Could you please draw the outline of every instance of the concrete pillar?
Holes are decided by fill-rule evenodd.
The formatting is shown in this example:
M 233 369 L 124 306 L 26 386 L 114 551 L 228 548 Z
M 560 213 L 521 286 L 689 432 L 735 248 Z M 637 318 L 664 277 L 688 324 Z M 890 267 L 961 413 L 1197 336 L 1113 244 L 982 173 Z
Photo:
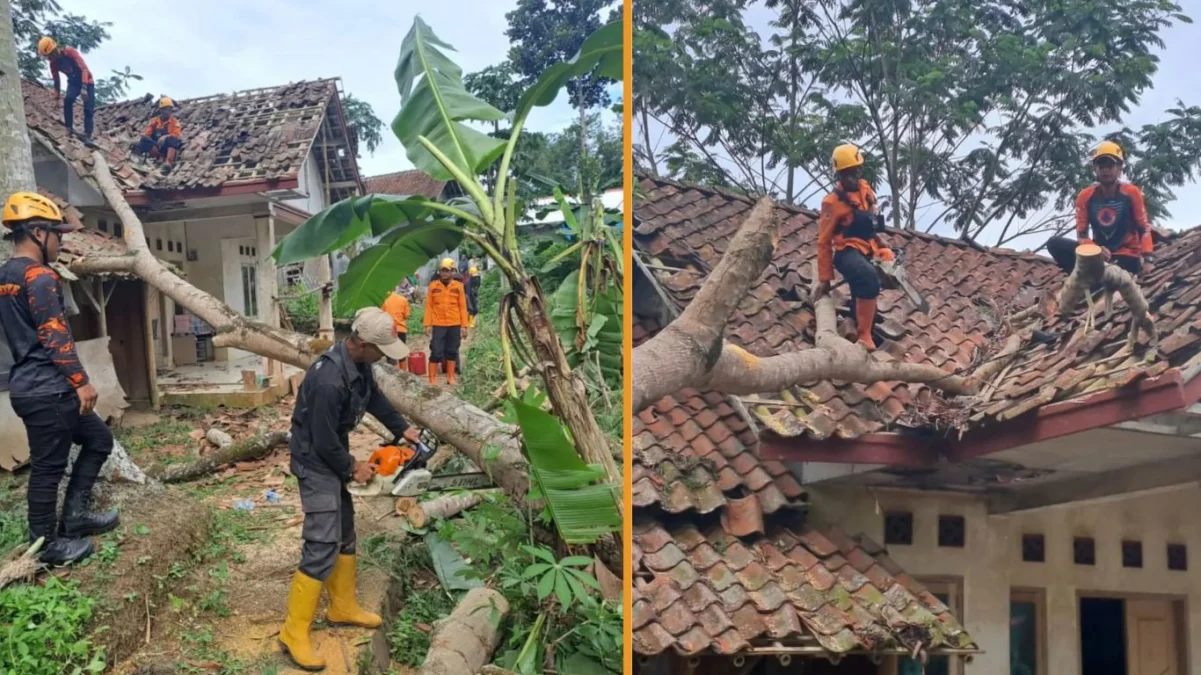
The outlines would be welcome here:
M 271 254 L 275 246 L 275 220 L 272 212 L 269 216 L 256 217 L 255 221 L 258 277 L 257 294 L 260 321 L 273 328 L 280 328 L 280 315 L 277 298 L 277 270 Z M 264 373 L 278 383 L 282 376 L 282 363 L 264 357 Z
M 332 288 L 328 293 L 323 291 L 320 295 L 319 316 L 319 327 L 318 338 L 325 340 L 334 341 L 332 303 Z M 317 260 L 317 282 L 319 286 L 324 287 L 331 282 L 332 278 L 330 255 L 321 255 Z

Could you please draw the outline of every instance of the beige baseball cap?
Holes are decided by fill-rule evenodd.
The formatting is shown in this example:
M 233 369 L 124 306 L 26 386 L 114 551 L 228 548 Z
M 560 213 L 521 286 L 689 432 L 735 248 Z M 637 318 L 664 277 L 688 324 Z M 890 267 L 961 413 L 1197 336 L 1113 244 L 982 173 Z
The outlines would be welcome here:
M 408 357 L 410 351 L 405 342 L 399 339 L 395 321 L 391 315 L 376 307 L 366 307 L 356 312 L 352 326 L 352 332 L 362 340 L 378 347 L 386 357 L 399 361 Z

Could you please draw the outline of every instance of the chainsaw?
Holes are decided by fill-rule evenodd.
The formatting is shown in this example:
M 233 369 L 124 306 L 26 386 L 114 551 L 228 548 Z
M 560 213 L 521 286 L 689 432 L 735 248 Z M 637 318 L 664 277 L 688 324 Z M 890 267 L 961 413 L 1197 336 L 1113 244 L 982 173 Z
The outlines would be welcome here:
M 434 475 L 426 467 L 426 463 L 434 454 L 437 441 L 427 430 L 422 432 L 421 439 L 413 446 L 385 443 L 367 459 L 376 471 L 369 482 L 362 484 L 353 483 L 347 488 L 351 494 L 359 496 L 371 496 L 416 497 L 429 492 L 456 490 L 468 490 L 494 487 L 491 478 L 483 472 Z
M 904 249 L 893 249 L 894 259 L 887 261 L 875 257 L 872 262 L 875 266 L 883 288 L 890 290 L 901 290 L 914 304 L 921 313 L 928 313 L 930 308 L 928 303 L 924 297 L 908 279 L 904 263 Z M 881 200 L 876 219 L 877 232 L 881 233 L 885 232 L 885 212 L 891 204 L 887 197 Z

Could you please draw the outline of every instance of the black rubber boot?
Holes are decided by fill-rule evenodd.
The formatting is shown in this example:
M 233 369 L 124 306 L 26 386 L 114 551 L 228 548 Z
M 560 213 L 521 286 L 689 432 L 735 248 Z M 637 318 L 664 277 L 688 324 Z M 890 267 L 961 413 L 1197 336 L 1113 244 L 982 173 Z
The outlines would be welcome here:
M 95 512 L 89 511 L 87 507 L 89 489 L 86 493 L 82 490 L 74 491 L 69 490 L 64 504 L 62 521 L 59 531 L 59 535 L 70 539 L 100 534 L 113 530 L 119 523 L 119 516 L 117 511 Z
M 94 547 L 91 541 L 87 539 L 73 539 L 55 536 L 54 532 L 41 532 L 33 531 L 30 538 L 31 544 L 42 537 L 46 539 L 38 555 L 40 561 L 49 566 L 62 566 L 74 563 L 91 555 L 94 551 Z

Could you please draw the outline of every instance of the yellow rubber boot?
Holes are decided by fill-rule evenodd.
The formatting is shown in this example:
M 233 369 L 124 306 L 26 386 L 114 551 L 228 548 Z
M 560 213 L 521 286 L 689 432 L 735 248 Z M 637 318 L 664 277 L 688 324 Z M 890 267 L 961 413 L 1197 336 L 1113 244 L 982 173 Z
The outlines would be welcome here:
M 350 625 L 368 628 L 375 628 L 381 625 L 382 621 L 381 617 L 363 609 L 358 605 L 356 597 L 356 555 L 341 554 L 337 558 L 335 565 L 325 585 L 329 593 L 329 605 L 327 613 L 327 622 L 332 625 Z
M 322 583 L 299 571 L 295 572 L 288 600 L 287 615 L 278 639 L 281 646 L 295 664 L 303 670 L 315 672 L 325 670 L 325 662 L 315 651 L 310 640 L 310 628 L 315 616 L 322 589 Z

